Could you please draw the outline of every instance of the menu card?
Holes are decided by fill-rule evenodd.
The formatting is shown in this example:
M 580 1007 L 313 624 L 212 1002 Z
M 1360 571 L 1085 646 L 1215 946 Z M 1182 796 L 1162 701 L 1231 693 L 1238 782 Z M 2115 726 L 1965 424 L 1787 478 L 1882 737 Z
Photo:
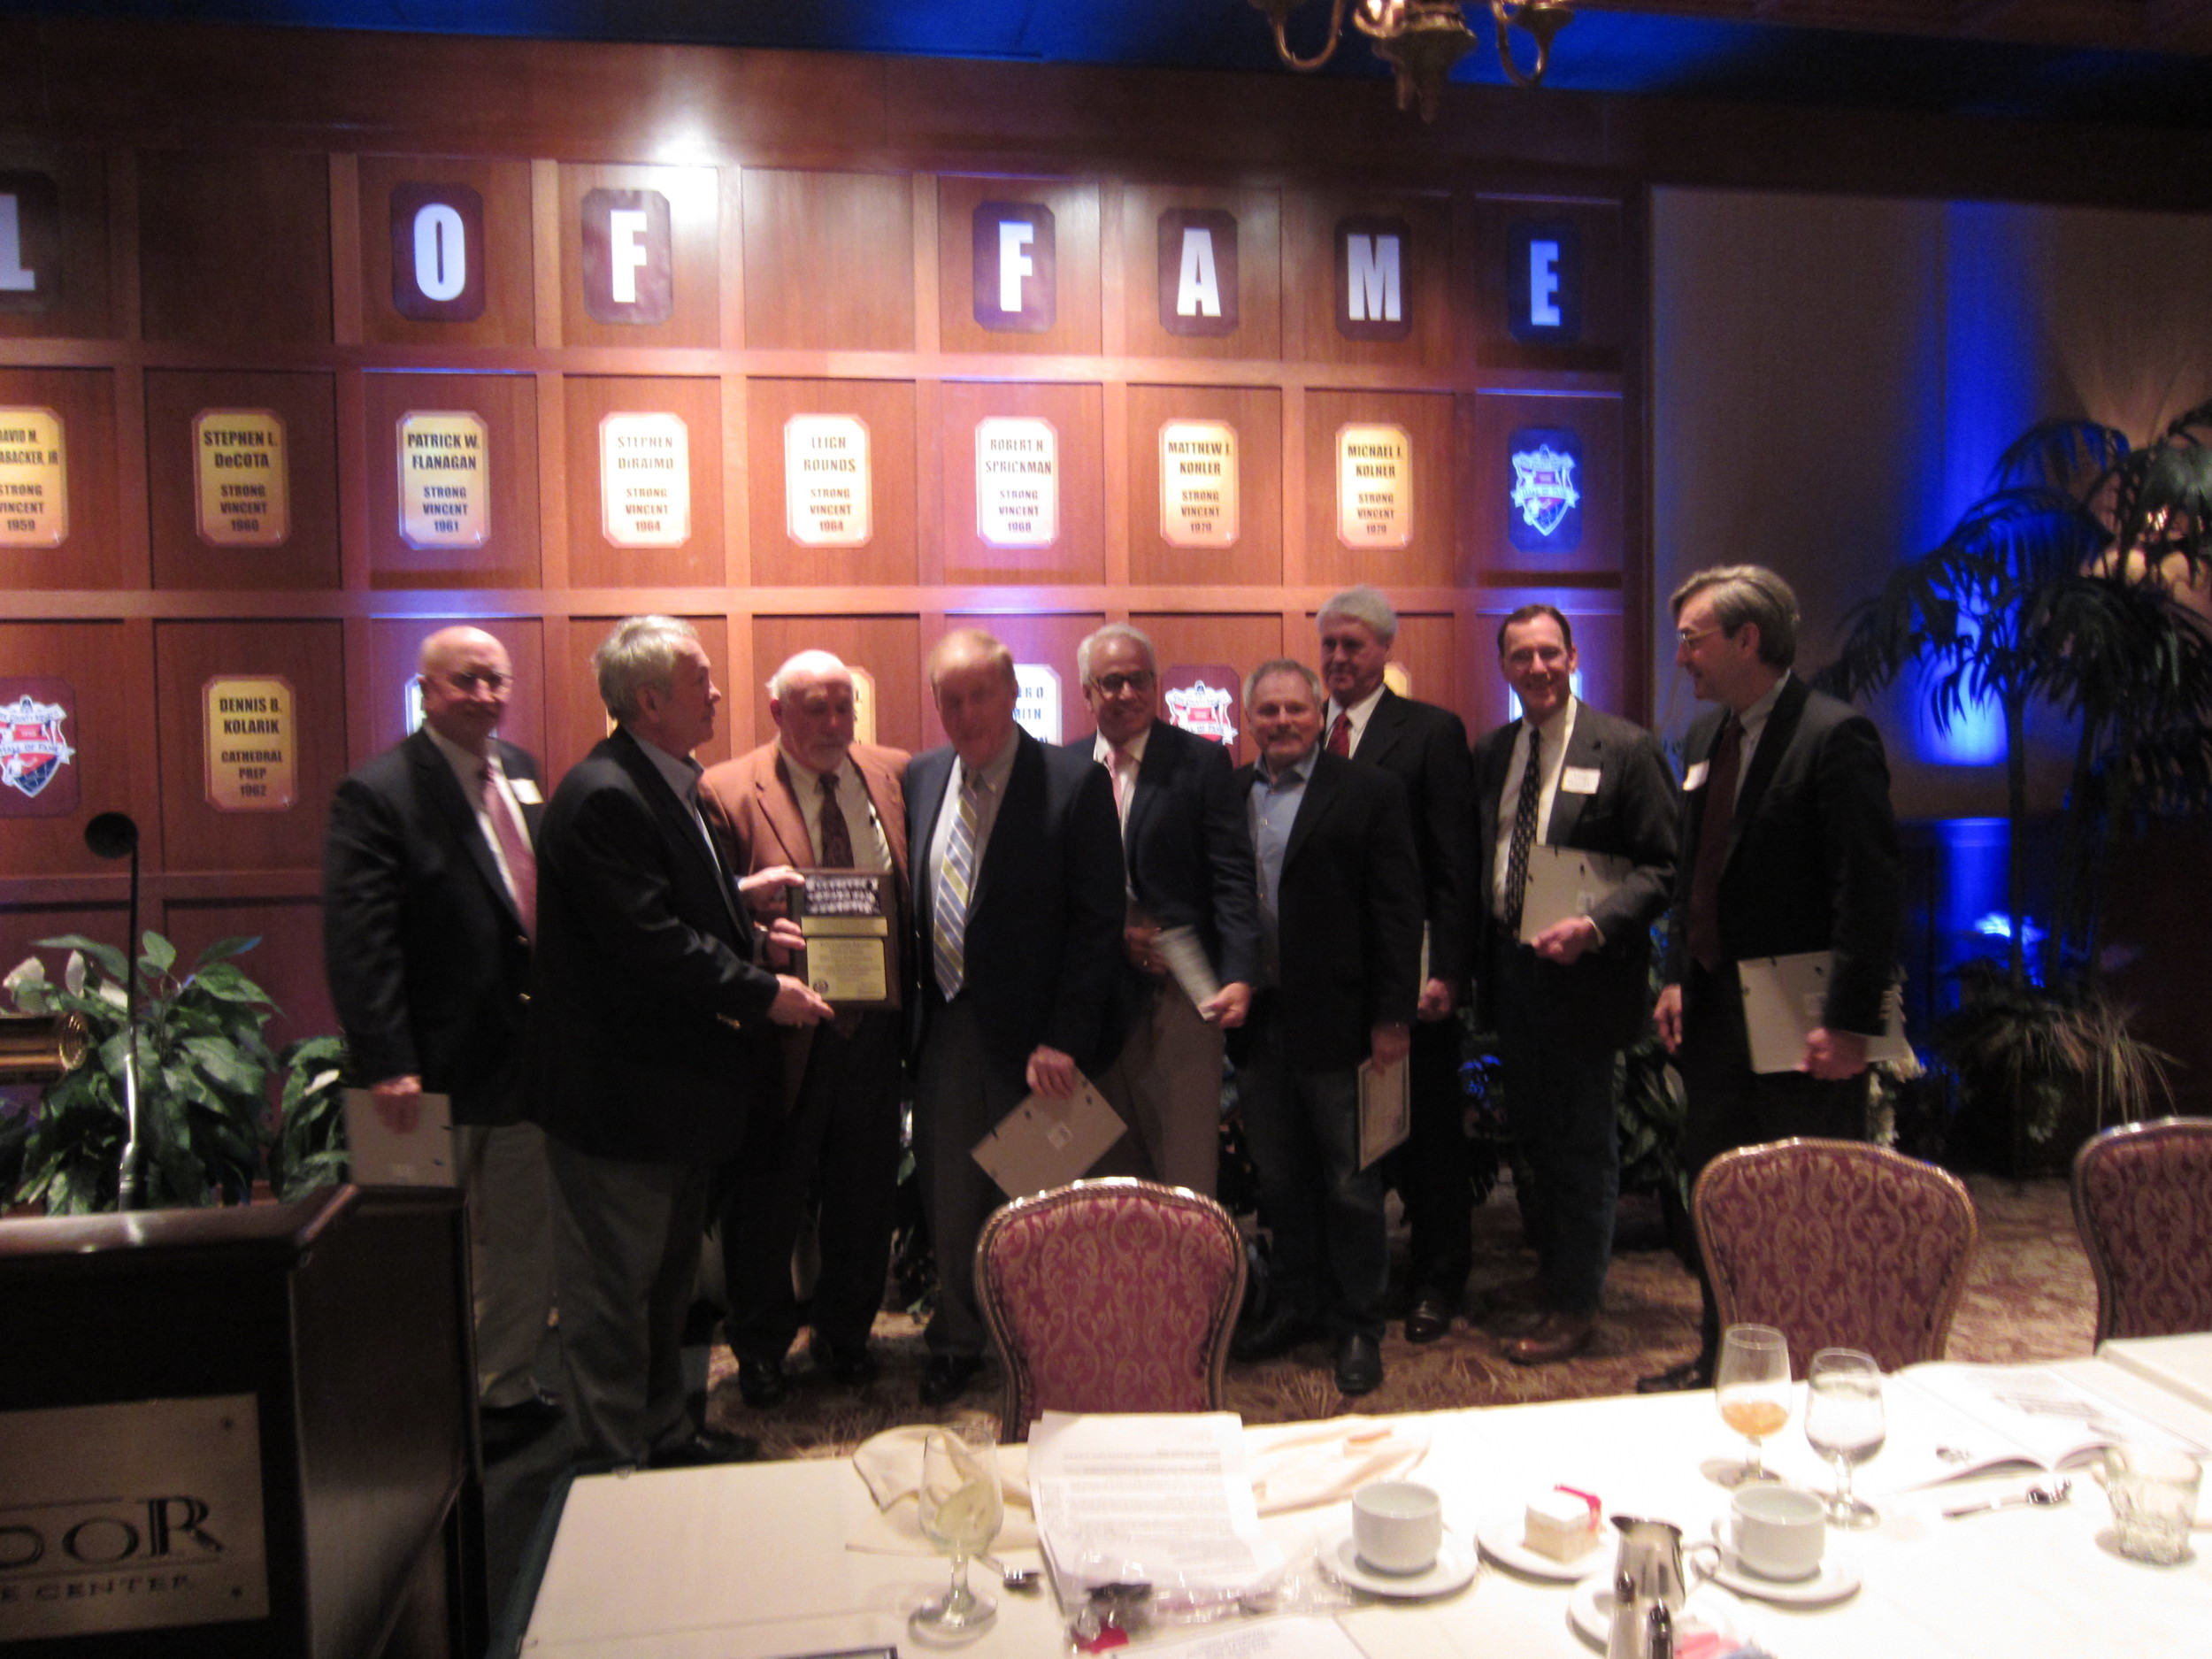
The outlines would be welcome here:
M 2055 1371 L 2040 1366 L 1972 1366 L 1936 1363 L 1914 1365 L 1888 1380 L 1885 1392 L 1889 1420 L 1889 1441 L 1867 1471 L 1871 1490 L 1902 1492 L 2012 1464 L 2048 1471 L 2094 1458 L 2108 1446 L 2124 1441 L 2175 1446 L 2201 1456 L 2203 1449 Z

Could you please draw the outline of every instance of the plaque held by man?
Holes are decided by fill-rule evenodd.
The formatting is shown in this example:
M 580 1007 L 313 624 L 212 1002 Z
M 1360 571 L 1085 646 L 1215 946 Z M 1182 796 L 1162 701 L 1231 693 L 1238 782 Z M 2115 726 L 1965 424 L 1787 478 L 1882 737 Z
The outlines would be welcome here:
M 799 871 L 802 883 L 787 890 L 787 912 L 807 941 L 803 966 L 798 971 L 811 988 L 841 1011 L 893 1008 L 897 1005 L 894 926 L 896 915 L 893 872 L 817 868 Z

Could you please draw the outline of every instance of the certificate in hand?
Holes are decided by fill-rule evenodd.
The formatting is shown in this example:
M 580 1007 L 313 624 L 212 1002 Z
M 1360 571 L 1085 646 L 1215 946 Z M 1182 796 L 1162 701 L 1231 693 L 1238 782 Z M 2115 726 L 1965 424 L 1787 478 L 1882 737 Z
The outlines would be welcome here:
M 1080 1179 L 1124 1132 L 1126 1125 L 1088 1079 L 1079 1077 L 1074 1095 L 1064 1100 L 1032 1093 L 972 1149 L 972 1155 L 1011 1200 Z
M 1379 1068 L 1371 1058 L 1357 1068 L 1360 1168 L 1363 1171 L 1386 1154 L 1409 1139 L 1410 1132 L 1409 1090 L 1409 1062 L 1403 1058 L 1387 1068 Z
M 1573 918 L 1588 915 L 1624 880 L 1633 869 L 1633 861 L 1626 856 L 1561 847 L 1531 846 L 1519 938 L 1527 944 L 1550 926 Z
M 787 889 L 788 913 L 807 940 L 803 974 L 810 987 L 839 1010 L 888 1009 L 897 1006 L 892 926 L 895 911 L 891 873 L 853 870 L 811 869 L 800 871 L 804 885 Z
M 417 1120 L 414 1129 L 404 1133 L 390 1129 L 376 1109 L 371 1090 L 349 1087 L 342 1092 L 350 1182 L 361 1186 L 455 1187 L 460 1184 L 453 1156 L 450 1096 L 426 1091 L 417 1095 Z
M 1741 961 L 1738 967 L 1754 1072 L 1766 1074 L 1795 1071 L 1802 1059 L 1806 1037 L 1823 1024 L 1833 953 L 1819 951 Z M 1901 1059 L 1910 1052 L 1902 1031 L 1901 987 L 1893 984 L 1886 994 L 1884 1004 L 1885 1033 L 1867 1039 L 1867 1057 L 1870 1062 Z

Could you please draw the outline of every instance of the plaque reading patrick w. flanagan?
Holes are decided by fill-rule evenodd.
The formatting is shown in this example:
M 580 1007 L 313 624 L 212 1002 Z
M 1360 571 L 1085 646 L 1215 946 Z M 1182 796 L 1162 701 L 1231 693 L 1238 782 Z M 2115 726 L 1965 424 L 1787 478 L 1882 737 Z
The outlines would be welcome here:
M 788 911 L 806 939 L 804 977 L 811 989 L 841 1010 L 885 1009 L 895 1006 L 893 923 L 895 913 L 891 872 L 810 869 L 801 872 L 804 885 L 787 891 Z

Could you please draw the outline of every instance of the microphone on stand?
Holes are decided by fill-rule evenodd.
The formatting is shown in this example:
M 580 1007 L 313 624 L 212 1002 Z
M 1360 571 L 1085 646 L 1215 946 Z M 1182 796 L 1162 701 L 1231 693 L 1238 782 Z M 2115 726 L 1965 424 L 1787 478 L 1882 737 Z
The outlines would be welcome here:
M 102 859 L 129 858 L 128 923 L 125 953 L 126 1030 L 128 1035 L 122 1053 L 127 1138 L 121 1158 L 119 1210 L 126 1211 L 143 1208 L 142 1127 L 137 1075 L 137 1013 L 139 992 L 140 832 L 134 819 L 123 812 L 110 811 L 96 815 L 86 825 L 85 838 L 88 849 Z

